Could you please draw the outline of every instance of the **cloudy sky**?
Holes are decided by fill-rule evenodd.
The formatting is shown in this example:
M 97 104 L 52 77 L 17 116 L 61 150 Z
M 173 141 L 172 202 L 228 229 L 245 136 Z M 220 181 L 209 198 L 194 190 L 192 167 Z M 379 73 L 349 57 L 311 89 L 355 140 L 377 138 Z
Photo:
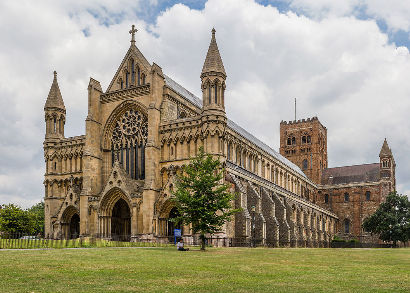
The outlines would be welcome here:
M 90 76 L 100 81 L 105 90 L 129 46 L 131 23 L 137 26 L 136 44 L 149 61 L 160 65 L 164 72 L 196 94 L 200 94 L 200 73 L 209 43 L 211 29 L 215 26 L 217 40 L 227 74 L 226 108 L 228 116 L 276 149 L 279 147 L 279 121 L 293 119 L 293 98 L 298 98 L 298 118 L 317 116 L 328 129 L 329 167 L 378 162 L 378 154 L 386 136 L 393 151 L 397 165 L 397 188 L 400 193 L 410 194 L 410 118 L 410 1 L 396 0 L 346 0 L 342 1 L 322 0 L 279 0 L 275 1 L 239 0 L 178 1 L 162 0 L 94 0 L 90 1 L 18 0 L 5 0 L 0 3 L 0 204 L 14 202 L 26 208 L 40 201 L 44 195 L 43 186 L 44 164 L 42 144 L 45 130 L 43 107 L 53 78 L 52 71 L 57 70 L 59 83 L 67 110 L 66 136 L 84 135 L 87 106 L 87 87 Z

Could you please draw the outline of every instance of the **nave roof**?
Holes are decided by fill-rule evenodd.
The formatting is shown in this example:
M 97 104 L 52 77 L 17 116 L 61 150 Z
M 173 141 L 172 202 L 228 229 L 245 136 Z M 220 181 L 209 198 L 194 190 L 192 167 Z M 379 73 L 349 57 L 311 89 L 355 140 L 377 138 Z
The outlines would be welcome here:
M 281 162 L 289 167 L 300 175 L 306 178 L 308 178 L 299 167 L 281 155 L 269 146 L 260 140 L 243 128 L 230 119 L 228 119 L 227 123 L 228 127 L 263 150 Z M 180 95 L 188 101 L 200 108 L 202 107 L 202 99 L 201 99 L 170 78 L 170 77 L 164 74 L 165 80 L 166 85 L 171 88 Z

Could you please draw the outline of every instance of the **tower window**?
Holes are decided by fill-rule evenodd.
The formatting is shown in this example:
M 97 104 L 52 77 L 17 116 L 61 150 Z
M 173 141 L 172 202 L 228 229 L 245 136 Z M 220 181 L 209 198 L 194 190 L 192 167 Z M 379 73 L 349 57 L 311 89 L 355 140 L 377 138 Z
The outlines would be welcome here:
M 128 88 L 129 84 L 128 85 L 129 79 L 129 72 L 126 72 L 126 88 Z
M 307 159 L 304 159 L 302 163 L 302 169 L 304 170 L 308 169 L 308 163 Z
M 349 202 L 349 193 L 346 192 L 344 195 L 344 200 L 345 202 Z
M 209 83 L 208 85 L 208 99 L 210 105 L 211 103 L 211 87 Z
M 349 219 L 345 219 L 344 222 L 344 231 L 346 234 L 350 233 L 350 221 Z
M 54 169 L 56 172 L 57 168 L 57 162 L 54 162 Z
M 371 194 L 370 191 L 366 191 L 365 196 L 366 194 L 366 201 L 370 201 Z
M 56 132 L 56 128 L 57 122 L 55 116 L 54 118 L 54 132 Z
M 287 140 L 287 145 L 295 145 L 296 143 L 296 139 L 293 135 L 292 137 L 288 137 Z
M 327 194 L 325 194 L 325 198 L 324 199 L 325 203 L 328 203 L 329 201 L 329 195 Z
M 214 87 L 215 91 L 215 95 L 214 100 L 215 100 L 215 104 L 217 104 L 217 90 L 218 88 L 216 83 Z
M 302 144 L 307 144 L 311 143 L 311 136 L 309 135 L 305 135 L 303 136 L 302 137 Z

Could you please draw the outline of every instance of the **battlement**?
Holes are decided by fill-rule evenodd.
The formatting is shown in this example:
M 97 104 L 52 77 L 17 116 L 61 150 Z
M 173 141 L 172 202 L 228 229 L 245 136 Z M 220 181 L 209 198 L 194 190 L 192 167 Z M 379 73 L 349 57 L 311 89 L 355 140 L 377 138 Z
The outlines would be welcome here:
M 290 121 L 285 121 L 283 120 L 279 123 L 281 124 L 285 124 L 285 125 L 289 124 L 290 125 L 294 124 L 303 123 L 309 122 L 318 121 L 318 117 L 316 116 L 315 116 L 311 118 L 310 117 L 306 119 L 302 119 Z

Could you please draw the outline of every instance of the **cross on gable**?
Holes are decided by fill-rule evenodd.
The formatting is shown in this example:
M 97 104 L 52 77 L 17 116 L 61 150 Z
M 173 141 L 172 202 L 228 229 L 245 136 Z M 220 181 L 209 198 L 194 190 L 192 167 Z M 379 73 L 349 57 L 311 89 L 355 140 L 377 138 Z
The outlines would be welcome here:
M 132 25 L 132 29 L 128 32 L 132 35 L 131 42 L 133 44 L 135 44 L 135 33 L 139 30 L 135 29 L 135 25 Z

